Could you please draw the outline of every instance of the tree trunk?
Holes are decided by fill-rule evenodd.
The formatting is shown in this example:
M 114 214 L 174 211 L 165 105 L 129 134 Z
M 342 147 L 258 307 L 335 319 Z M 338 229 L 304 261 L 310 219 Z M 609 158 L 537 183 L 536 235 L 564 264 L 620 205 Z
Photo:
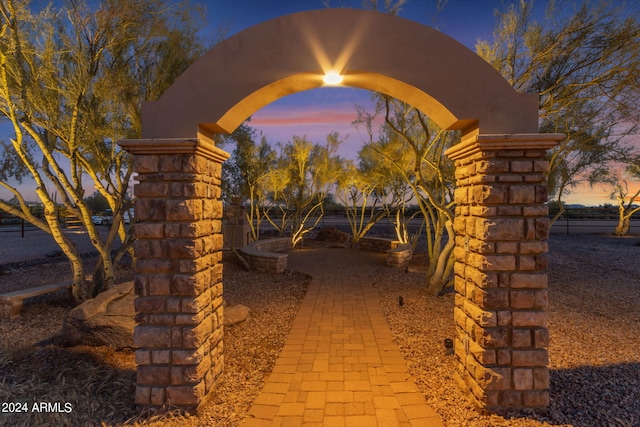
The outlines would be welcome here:
M 237 258 L 243 265 L 243 266 L 247 271 L 251 270 L 251 267 L 248 261 L 247 260 L 237 249 L 233 248 L 232 247 L 232 251 Z
M 561 189 L 557 199 L 556 201 L 558 206 L 558 212 L 551 218 L 550 223 L 550 227 L 554 225 L 557 220 L 562 216 L 565 211 L 564 203 L 561 201 L 562 189 Z
M 445 226 L 447 231 L 448 241 L 438 256 L 437 263 L 432 274 L 428 277 L 427 294 L 434 296 L 438 296 L 449 281 L 452 268 L 452 255 L 455 244 L 455 235 L 451 221 L 447 219 Z
M 630 217 L 628 216 L 621 216 L 615 230 L 615 235 L 619 237 L 621 237 L 625 236 L 629 233 L 630 225 Z
M 102 290 L 107 290 L 113 287 L 115 283 L 115 273 L 112 260 L 110 251 L 105 250 L 105 253 L 100 255 L 103 261 L 103 267 L 104 279 L 103 283 Z
M 356 247 L 359 243 L 359 242 L 368 232 L 376 223 L 374 222 L 370 222 L 372 223 L 368 223 L 363 227 L 359 230 L 354 231 L 353 227 L 352 230 L 352 237 L 350 245 L 351 249 L 352 248 Z
M 72 269 L 73 279 L 71 289 L 71 295 L 76 305 L 78 305 L 89 299 L 93 298 L 93 285 L 86 280 L 84 272 L 84 265 L 79 253 L 74 243 L 67 238 L 62 231 L 59 223 L 57 219 L 57 215 L 54 210 L 45 208 L 45 216 L 47 221 L 50 226 L 51 234 L 56 242 L 69 260 Z
M 78 305 L 87 300 L 93 298 L 93 287 L 90 283 L 86 281 L 84 274 L 84 266 L 81 258 L 74 243 L 67 238 L 62 231 L 57 218 L 57 214 L 53 208 L 45 203 L 45 218 L 50 228 L 51 235 L 69 260 L 72 269 L 73 279 L 71 290 L 71 294 L 76 305 Z
M 51 228 L 52 235 L 61 249 L 65 254 L 69 260 L 73 277 L 72 281 L 71 294 L 75 304 L 78 305 L 89 299 L 93 298 L 93 285 L 85 279 L 83 262 L 74 244 L 65 237 L 60 229 L 56 226 Z
M 84 276 L 84 270 L 82 262 L 79 258 L 76 259 L 69 257 L 73 273 L 73 280 L 71 290 L 71 294 L 76 305 L 79 305 L 85 301 L 94 297 L 94 287 L 92 283 L 87 281 Z

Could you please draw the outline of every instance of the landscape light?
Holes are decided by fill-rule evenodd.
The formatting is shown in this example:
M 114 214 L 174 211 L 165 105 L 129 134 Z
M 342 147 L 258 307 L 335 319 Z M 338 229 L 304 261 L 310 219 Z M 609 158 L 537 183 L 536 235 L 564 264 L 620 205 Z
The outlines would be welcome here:
M 454 348 L 454 344 L 452 339 L 448 338 L 447 337 L 444 341 L 445 349 L 445 355 L 452 355 L 455 353 Z
M 323 80 L 326 84 L 335 85 L 341 83 L 343 80 L 342 76 L 341 76 L 336 72 L 331 72 L 327 73 L 323 78 Z

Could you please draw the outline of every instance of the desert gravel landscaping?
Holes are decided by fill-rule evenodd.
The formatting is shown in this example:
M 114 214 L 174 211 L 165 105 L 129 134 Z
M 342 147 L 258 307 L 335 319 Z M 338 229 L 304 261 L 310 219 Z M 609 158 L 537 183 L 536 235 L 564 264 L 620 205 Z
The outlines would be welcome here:
M 426 296 L 423 290 L 422 258 L 417 256 L 407 272 L 382 266 L 371 278 L 388 321 L 411 371 L 427 401 L 439 414 L 447 426 L 640 426 L 640 239 L 590 235 L 552 235 L 549 258 L 551 405 L 546 414 L 523 413 L 501 416 L 480 414 L 457 388 L 453 380 L 454 357 L 445 355 L 443 341 L 454 336 L 452 293 L 436 298 Z M 59 337 L 62 320 L 70 307 L 65 293 L 40 298 L 26 305 L 20 318 L 0 321 L 0 402 L 71 402 L 72 412 L 44 413 L 0 413 L 0 425 L 15 426 L 52 425 L 193 425 L 236 426 L 246 413 L 275 362 L 308 284 L 308 276 L 294 272 L 278 276 L 241 270 L 231 256 L 225 256 L 225 295 L 230 303 L 241 303 L 252 308 L 251 317 L 244 323 L 225 330 L 225 375 L 220 390 L 198 418 L 167 415 L 157 418 L 138 414 L 134 409 L 135 367 L 132 351 L 81 346 L 65 347 Z M 0 292 L 66 280 L 68 273 L 67 263 L 56 257 L 7 263 L 0 258 Z M 126 268 L 119 273 L 124 281 L 133 274 Z M 96 259 L 88 254 L 85 261 L 90 265 Z M 403 296 L 404 306 L 398 306 L 398 296 Z
M 640 239 L 590 235 L 553 235 L 550 240 L 549 269 L 550 333 L 551 404 L 547 414 L 511 414 L 507 417 L 485 416 L 478 413 L 458 389 L 452 378 L 455 364 L 454 357 L 443 355 L 443 340 L 455 334 L 451 314 L 453 299 L 451 294 L 437 299 L 426 297 L 420 286 L 420 273 L 407 273 L 404 281 L 398 272 L 386 271 L 374 284 L 380 294 L 381 302 L 392 330 L 413 374 L 427 399 L 448 426 L 566 426 L 603 427 L 614 426 L 623 427 L 640 426 Z M 405 303 L 401 308 L 397 303 L 397 295 L 403 295 Z

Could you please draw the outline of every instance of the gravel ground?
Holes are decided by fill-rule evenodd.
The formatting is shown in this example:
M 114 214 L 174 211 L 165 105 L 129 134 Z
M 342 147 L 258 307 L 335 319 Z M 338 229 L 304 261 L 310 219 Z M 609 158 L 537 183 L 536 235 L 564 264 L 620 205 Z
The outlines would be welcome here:
M 247 412 L 273 367 L 310 282 L 310 277 L 301 273 L 277 275 L 244 271 L 230 254 L 225 253 L 224 260 L 225 297 L 229 304 L 243 303 L 251 309 L 250 317 L 242 324 L 226 328 L 224 337 L 225 367 L 224 377 L 212 401 L 198 417 L 167 414 L 157 417 L 138 416 L 133 401 L 135 386 L 135 364 L 133 351 L 116 351 L 103 347 L 64 347 L 59 340 L 60 329 L 65 315 L 71 307 L 68 296 L 64 292 L 34 299 L 26 304 L 20 317 L 12 320 L 0 319 L 0 402 L 71 402 L 74 410 L 69 414 L 14 414 L 0 413 L 0 426 L 80 426 L 99 425 L 103 426 L 130 425 L 185 426 L 237 426 Z M 68 263 L 63 260 L 42 259 L 0 265 L 0 290 L 41 285 L 51 280 L 59 281 L 68 279 Z M 118 274 L 124 281 L 130 277 L 131 272 L 125 269 Z M 95 257 L 87 256 L 87 263 L 95 262 Z
M 595 427 L 640 427 L 640 239 L 589 235 L 553 235 L 550 241 L 549 271 L 550 315 L 549 328 L 551 337 L 550 354 L 551 384 L 550 409 L 544 414 L 519 413 L 505 417 L 481 415 L 458 389 L 453 379 L 455 358 L 444 355 L 443 340 L 454 336 L 455 331 L 452 319 L 453 295 L 435 298 L 426 296 L 423 290 L 424 277 L 418 272 L 401 273 L 383 270 L 374 280 L 385 314 L 403 354 L 423 393 L 448 426 L 546 426 L 551 425 Z M 405 304 L 400 308 L 397 303 L 399 294 L 403 296 Z
M 551 406 L 545 414 L 514 414 L 510 417 L 481 415 L 457 388 L 453 380 L 454 358 L 443 354 L 443 340 L 454 335 L 452 315 L 453 299 L 451 294 L 438 298 L 425 296 L 419 255 L 408 272 L 382 267 L 372 278 L 387 318 L 411 370 L 427 400 L 441 416 L 447 426 L 521 426 L 640 427 L 640 239 L 587 235 L 552 235 L 550 242 L 549 272 L 550 278 L 550 328 Z M 252 314 L 248 322 L 225 330 L 225 371 L 223 383 L 209 406 L 197 417 L 165 416 L 158 419 L 138 417 L 132 404 L 132 391 L 135 386 L 135 369 L 132 352 L 115 352 L 102 348 L 65 348 L 55 343 L 60 326 L 69 306 L 63 295 L 25 306 L 22 318 L 0 322 L 0 402 L 21 399 L 51 401 L 75 401 L 73 414 L 35 418 L 0 414 L 0 425 L 115 425 L 236 426 L 246 413 L 275 362 L 308 284 L 308 277 L 302 274 L 272 275 L 243 271 L 228 256 L 225 260 L 225 295 L 230 303 L 243 303 L 251 308 Z M 45 258 L 38 261 L 0 262 L 0 293 L 13 286 L 35 286 L 65 275 L 66 261 Z M 397 307 L 398 295 L 404 298 L 404 307 Z M 5 249 L 0 245 L 0 261 Z

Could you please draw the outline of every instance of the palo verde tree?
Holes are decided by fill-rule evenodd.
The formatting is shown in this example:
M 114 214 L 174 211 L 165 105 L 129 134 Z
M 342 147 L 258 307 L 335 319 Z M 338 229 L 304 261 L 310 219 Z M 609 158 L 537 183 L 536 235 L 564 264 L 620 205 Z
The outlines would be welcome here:
M 632 194 L 629 189 L 629 181 L 640 182 L 640 159 L 637 158 L 630 162 L 624 170 L 618 173 L 610 173 L 610 183 L 613 189 L 610 197 L 615 199 L 618 207 L 618 223 L 615 229 L 614 234 L 619 237 L 626 236 L 629 232 L 631 224 L 631 219 L 633 215 L 640 211 L 640 207 L 636 204 L 638 199 L 640 199 L 640 188 Z
M 393 220 L 397 240 L 402 243 L 412 243 L 415 247 L 418 235 L 409 236 L 407 224 L 415 215 L 410 218 L 405 217 L 407 204 L 413 199 L 413 193 L 403 174 L 398 169 L 388 158 L 394 158 L 400 165 L 407 159 L 402 147 L 392 143 L 381 143 L 373 128 L 375 114 L 368 113 L 364 108 L 356 106 L 358 117 L 354 123 L 357 127 L 364 127 L 367 137 L 365 144 L 358 153 L 357 159 L 358 165 L 356 170 L 351 173 L 345 169 L 346 177 L 342 180 L 347 183 L 348 207 L 347 212 L 352 230 L 354 244 L 362 237 L 380 220 L 387 217 Z M 344 189 L 344 185 L 338 187 Z
M 250 227 L 252 241 L 258 241 L 260 234 L 260 226 L 262 222 L 267 204 L 267 173 L 275 167 L 276 153 L 268 143 L 264 135 L 260 135 L 260 142 L 256 143 L 256 132 L 246 122 L 228 136 L 218 136 L 217 143 L 221 145 L 234 145 L 230 159 L 223 164 L 223 197 L 228 205 L 234 199 L 240 199 L 248 204 L 246 219 Z
M 290 232 L 294 248 L 300 242 L 303 237 L 316 226 L 324 215 L 324 200 L 327 193 L 331 191 L 336 182 L 344 161 L 337 153 L 341 141 L 338 133 L 334 132 L 327 136 L 327 141 L 325 145 L 315 144 L 303 137 L 293 136 L 292 141 L 280 145 L 280 151 L 274 166 L 264 177 L 263 186 L 267 189 L 270 209 L 265 209 L 264 213 L 267 220 L 281 235 Z
M 421 112 L 407 104 L 385 95 L 376 95 L 377 105 L 375 114 L 384 114 L 384 122 L 377 140 L 368 143 L 370 149 L 376 152 L 389 168 L 395 170 L 412 191 L 419 208 L 425 220 L 425 233 L 428 260 L 427 273 L 427 292 L 432 295 L 438 295 L 451 281 L 454 263 L 453 250 L 455 246 L 455 233 L 453 228 L 454 210 L 453 192 L 455 187 L 454 164 L 444 155 L 444 151 L 460 140 L 458 133 L 441 130 Z M 374 115 L 370 115 L 364 120 L 372 122 Z
M 384 201 L 387 195 L 387 187 L 390 175 L 385 173 L 379 166 L 378 156 L 365 146 L 358 153 L 357 164 L 350 160 L 345 160 L 342 170 L 339 172 L 336 183 L 336 193 L 339 200 L 343 203 L 351 231 L 351 245 L 355 247 L 363 236 L 379 221 L 388 215 L 388 211 L 383 209 Z M 363 124 L 371 142 L 373 138 L 372 120 L 362 120 L 356 120 L 353 124 L 357 126 Z M 370 118 L 362 106 L 355 106 L 359 116 Z
M 386 216 L 387 212 L 382 207 L 385 189 L 384 184 L 380 179 L 382 176 L 368 164 L 362 161 L 356 166 L 353 161 L 347 160 L 339 174 L 336 184 L 336 193 L 338 198 L 344 206 L 351 231 L 351 245 L 355 246 L 377 222 Z
M 625 136 L 637 132 L 640 121 L 640 24 L 637 14 L 631 13 L 617 2 L 604 0 L 598 1 L 563 2 L 549 1 L 544 22 L 537 22 L 534 18 L 532 0 L 521 0 L 516 4 L 510 4 L 506 10 L 499 13 L 493 42 L 482 41 L 476 45 L 477 53 L 493 66 L 519 91 L 540 94 L 540 132 L 557 132 L 566 134 L 566 138 L 549 153 L 549 191 L 556 197 L 560 210 L 556 218 L 562 214 L 562 197 L 573 186 L 584 181 L 594 182 L 604 179 L 609 162 L 622 159 L 628 149 L 622 142 Z
M 163 0 L 108 0 L 96 3 L 82 0 L 71 0 L 58 10 L 50 6 L 35 13 L 27 0 L 0 0 L 0 116 L 10 125 L 11 133 L 0 156 L 0 184 L 15 196 L 19 205 L 13 206 L 0 202 L 0 208 L 31 223 L 50 234 L 70 261 L 73 273 L 72 293 L 77 304 L 91 297 L 98 291 L 115 283 L 111 248 L 117 235 L 125 246 L 128 238 L 121 218 L 128 206 L 127 196 L 131 174 L 130 159 L 116 144 L 119 139 L 140 137 L 140 101 L 156 99 L 203 50 L 197 38 L 197 10 L 184 1 L 171 4 Z M 57 195 L 67 210 L 82 221 L 90 239 L 99 254 L 99 268 L 93 281 L 86 281 L 84 266 L 75 245 L 63 233 L 56 214 L 58 208 L 52 194 Z M 114 214 L 114 223 L 107 238 L 102 238 L 91 221 L 91 210 L 85 201 L 86 191 L 92 187 L 105 199 Z M 37 195 L 44 208 L 44 218 L 40 219 L 31 214 L 19 187 L 11 183 L 26 177 L 35 181 Z

